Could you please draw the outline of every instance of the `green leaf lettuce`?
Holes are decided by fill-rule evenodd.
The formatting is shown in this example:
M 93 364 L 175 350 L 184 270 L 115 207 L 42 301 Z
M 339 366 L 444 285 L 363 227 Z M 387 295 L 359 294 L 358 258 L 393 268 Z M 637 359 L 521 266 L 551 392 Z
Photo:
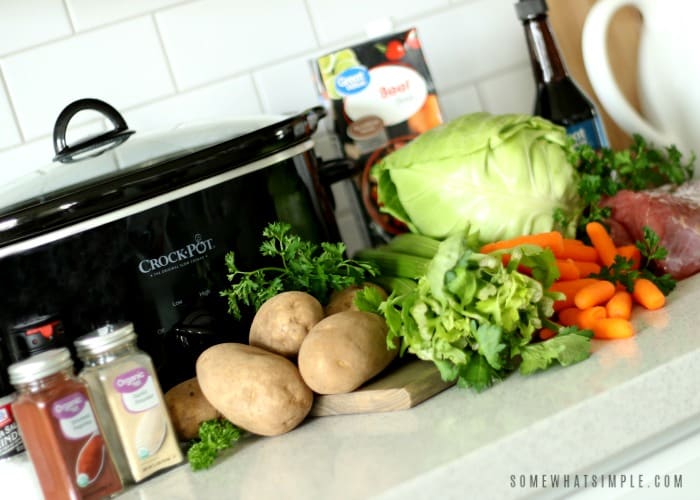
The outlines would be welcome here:
M 402 354 L 407 351 L 424 360 L 434 361 L 444 380 L 456 380 L 459 386 L 483 390 L 519 367 L 524 374 L 547 368 L 555 362 L 566 365 L 585 359 L 590 355 L 590 339 L 571 330 L 545 342 L 533 344 L 533 335 L 553 313 L 553 302 L 558 296 L 546 291 L 557 276 L 552 251 L 524 246 L 512 250 L 508 265 L 503 265 L 500 255 L 479 254 L 474 244 L 478 237 L 467 229 L 465 233 L 455 234 L 441 242 L 425 276 L 419 279 L 414 289 L 404 294 L 392 293 L 389 298 L 378 305 L 378 311 L 385 317 L 389 330 L 386 343 L 393 347 L 399 340 Z M 522 262 L 541 278 L 537 279 L 518 272 L 517 268 Z

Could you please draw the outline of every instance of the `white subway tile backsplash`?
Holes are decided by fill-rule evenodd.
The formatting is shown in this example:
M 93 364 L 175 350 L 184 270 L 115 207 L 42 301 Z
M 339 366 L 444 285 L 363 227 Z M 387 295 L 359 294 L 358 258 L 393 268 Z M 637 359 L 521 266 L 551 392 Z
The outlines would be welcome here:
M 172 8 L 155 15 L 178 87 L 186 89 L 277 61 L 282 61 L 291 56 L 303 53 L 316 47 L 316 42 L 303 0 L 267 0 L 263 2 L 250 2 L 246 0 L 201 0 L 201 1 Z
M 478 89 L 483 101 L 485 110 L 495 114 L 518 113 L 528 114 L 533 112 L 535 93 L 535 85 L 529 64 L 478 83 Z
M 309 58 L 298 58 L 293 60 L 262 69 L 254 73 L 255 82 L 260 94 L 265 111 L 276 113 L 295 113 L 316 105 L 320 104 L 321 100 L 314 81 L 313 70 Z
M 10 103 L 3 88 L 1 78 L 0 81 L 0 149 L 12 146 L 20 143 L 21 138 L 13 117 Z M 3 169 L 3 165 L 0 163 L 0 169 Z
M 54 155 L 52 142 L 48 137 L 40 140 L 25 143 L 20 146 L 0 152 L 0 186 L 36 171 L 45 166 L 50 162 Z M 4 205 L 4 201 L 0 199 L 0 205 Z
M 373 0 L 355 0 L 351 2 L 344 0 L 307 0 L 308 4 L 321 45 L 333 44 L 345 39 L 364 36 L 367 25 L 377 20 L 388 18 L 395 22 L 417 17 L 422 14 L 427 14 L 434 10 L 448 5 L 448 0 L 384 0 L 380 2 Z
M 62 0 L 0 0 L 0 56 L 58 38 L 68 36 L 73 32 Z
M 512 0 L 478 0 L 461 4 L 416 23 L 428 64 L 438 90 L 447 89 L 467 83 L 472 83 L 529 60 L 524 35 L 515 14 Z
M 483 111 L 483 106 L 479 97 L 476 87 L 470 85 L 451 92 L 445 92 L 439 95 L 439 99 L 444 121 L 450 121 L 462 115 L 479 111 Z
M 131 109 L 123 113 L 129 127 L 139 132 L 164 129 L 183 123 L 206 120 L 213 120 L 238 116 L 259 114 L 263 111 L 260 106 L 254 85 L 250 76 L 245 75 L 199 89 L 179 94 Z
M 253 115 L 296 113 L 320 103 L 309 61 L 322 53 L 367 39 L 367 23 L 396 31 L 416 25 L 438 93 L 445 121 L 480 109 L 496 113 L 531 112 L 534 90 L 524 36 L 511 0 L 361 0 L 350 2 L 337 0 L 127 0 L 0 0 L 0 184 L 32 175 L 43 177 L 35 169 L 47 166 L 54 154 L 50 135 L 58 113 L 73 100 L 93 96 L 109 102 L 124 115 L 130 127 L 140 132 L 171 128 L 177 124 Z M 82 112 L 70 123 L 68 144 L 112 126 L 94 113 Z M 362 246 L 360 230 L 353 226 L 347 199 L 339 199 L 339 217 L 350 245 Z M 329 118 L 323 119 L 315 139 L 319 141 L 333 128 Z M 332 157 L 327 147 L 324 156 Z
M 92 97 L 103 99 L 119 109 L 128 107 L 170 94 L 174 90 L 152 19 L 145 17 L 118 24 L 99 30 L 90 32 L 8 57 L 2 61 L 5 79 L 24 137 L 30 140 L 51 132 L 56 117 L 67 104 L 79 98 Z
M 117 1 L 111 0 L 65 0 L 72 21 L 77 31 L 81 31 L 137 15 L 154 11 L 164 7 L 183 2 L 183 0 L 121 0 Z

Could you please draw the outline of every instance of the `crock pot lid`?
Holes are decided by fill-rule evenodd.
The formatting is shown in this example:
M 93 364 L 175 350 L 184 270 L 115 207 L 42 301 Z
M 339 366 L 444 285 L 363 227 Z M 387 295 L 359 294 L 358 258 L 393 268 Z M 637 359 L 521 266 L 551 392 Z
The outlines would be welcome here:
M 309 139 L 326 113 L 324 107 L 318 106 L 292 116 L 262 115 L 180 125 L 169 130 L 143 133 L 134 133 L 115 109 L 106 103 L 95 99 L 84 99 L 72 103 L 59 115 L 54 128 L 54 145 L 56 156 L 51 164 L 0 187 L 0 247 L 35 235 L 39 226 L 45 231 L 60 227 L 138 202 L 168 190 L 172 190 L 273 155 L 278 155 Z M 68 123 L 78 112 L 87 109 L 100 111 L 115 127 L 108 132 L 68 145 L 64 137 Z M 39 225 L 36 218 L 49 217 Z

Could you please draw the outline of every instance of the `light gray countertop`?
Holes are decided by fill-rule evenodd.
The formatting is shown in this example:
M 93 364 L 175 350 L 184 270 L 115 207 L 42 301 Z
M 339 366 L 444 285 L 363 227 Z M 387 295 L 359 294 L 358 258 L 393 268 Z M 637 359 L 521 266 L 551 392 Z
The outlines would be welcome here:
M 633 318 L 638 334 L 629 340 L 594 341 L 592 358 L 568 368 L 556 368 L 526 377 L 515 374 L 483 393 L 453 387 L 410 410 L 386 413 L 310 418 L 292 432 L 275 438 L 247 437 L 208 470 L 194 473 L 186 464 L 125 491 L 119 498 L 125 500 L 198 499 L 361 499 L 462 499 L 557 498 L 577 494 L 584 498 L 608 498 L 636 494 L 632 489 L 619 487 L 622 475 L 644 475 L 642 487 L 655 498 L 700 498 L 700 449 L 695 456 L 687 443 L 700 441 L 700 407 L 700 274 L 679 283 L 663 310 L 653 312 L 636 310 Z M 654 474 L 665 474 L 667 470 L 653 471 L 666 462 L 649 462 L 648 455 L 684 459 L 670 469 L 682 472 L 683 488 L 656 489 Z M 599 477 L 598 486 L 584 489 L 541 487 L 543 475 L 548 482 L 553 475 L 572 482 Z M 617 481 L 616 489 L 599 487 L 613 472 Z M 538 488 L 528 486 L 535 477 L 540 483 Z M 5 464 L 0 463 L 0 479 Z

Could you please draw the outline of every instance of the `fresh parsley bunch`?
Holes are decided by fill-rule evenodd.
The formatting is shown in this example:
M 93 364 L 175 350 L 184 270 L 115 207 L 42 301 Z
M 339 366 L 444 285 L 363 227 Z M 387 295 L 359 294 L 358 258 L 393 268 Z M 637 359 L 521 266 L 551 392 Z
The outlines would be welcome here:
M 279 264 L 250 271 L 244 271 L 237 268 L 234 252 L 228 252 L 225 257 L 225 263 L 228 270 L 227 278 L 233 285 L 219 294 L 228 299 L 228 311 L 237 319 L 241 319 L 241 305 L 252 306 L 257 310 L 265 301 L 284 291 L 305 291 L 318 299 L 322 304 L 326 303 L 331 292 L 362 283 L 367 276 L 377 275 L 377 268 L 372 264 L 345 258 L 346 246 L 341 242 L 335 243 L 323 242 L 319 245 L 302 239 L 293 233 L 290 225 L 283 222 L 272 222 L 264 229 L 262 234 L 265 239 L 260 246 L 260 253 L 264 256 L 276 259 Z
M 660 149 L 648 143 L 641 135 L 635 134 L 631 146 L 625 149 L 615 150 L 608 148 L 594 149 L 588 145 L 579 145 L 573 148 L 569 161 L 576 167 L 580 177 L 578 188 L 578 193 L 584 205 L 583 217 L 578 221 L 582 234 L 586 223 L 593 221 L 602 221 L 610 217 L 610 207 L 600 207 L 601 200 L 623 190 L 639 191 L 658 187 L 668 184 L 680 185 L 692 178 L 694 169 L 695 154 L 685 162 L 681 152 L 673 145 Z M 559 224 L 565 223 L 563 213 L 558 213 Z

